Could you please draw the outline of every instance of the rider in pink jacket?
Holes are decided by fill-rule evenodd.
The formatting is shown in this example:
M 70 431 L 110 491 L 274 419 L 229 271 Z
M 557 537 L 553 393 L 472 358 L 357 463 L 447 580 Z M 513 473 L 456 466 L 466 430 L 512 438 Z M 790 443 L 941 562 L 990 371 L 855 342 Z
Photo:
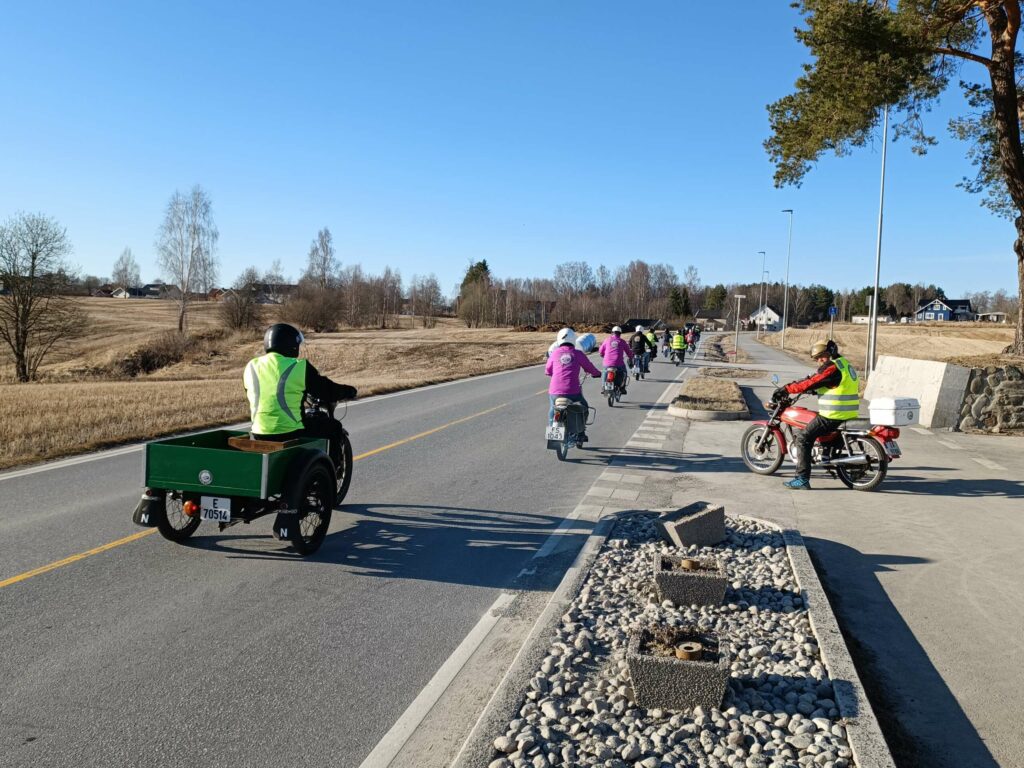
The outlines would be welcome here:
M 554 402 L 559 397 L 565 397 L 575 402 L 581 403 L 586 410 L 590 408 L 582 393 L 580 373 L 581 369 L 595 378 L 599 378 L 601 373 L 581 350 L 574 348 L 575 334 L 571 329 L 563 329 L 558 335 L 559 346 L 554 349 L 546 363 L 545 374 L 551 378 L 548 391 L 550 404 L 549 423 L 554 419 Z M 583 440 L 587 441 L 584 433 Z
M 614 368 L 617 372 L 618 381 L 622 382 L 621 390 L 625 394 L 627 378 L 627 359 L 632 362 L 634 354 L 628 342 L 621 338 L 621 329 L 618 325 L 612 328 L 612 334 L 604 340 L 599 350 L 603 360 L 603 364 L 606 370 Z

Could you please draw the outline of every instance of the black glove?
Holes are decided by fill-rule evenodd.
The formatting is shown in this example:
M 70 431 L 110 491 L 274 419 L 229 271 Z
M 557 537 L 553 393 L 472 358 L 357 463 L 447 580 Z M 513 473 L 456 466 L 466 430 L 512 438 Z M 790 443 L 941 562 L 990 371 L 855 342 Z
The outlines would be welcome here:
M 773 393 L 772 400 L 776 402 L 780 401 L 789 397 L 788 390 L 784 387 L 778 387 Z

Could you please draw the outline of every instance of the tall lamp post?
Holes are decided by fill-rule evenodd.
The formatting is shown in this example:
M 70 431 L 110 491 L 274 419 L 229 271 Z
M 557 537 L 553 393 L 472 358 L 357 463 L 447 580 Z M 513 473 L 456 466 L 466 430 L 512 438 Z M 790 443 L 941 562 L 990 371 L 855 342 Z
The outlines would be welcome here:
M 759 305 L 758 310 L 759 314 L 763 312 L 765 291 L 765 269 L 766 251 L 760 251 L 758 252 L 762 257 L 761 286 L 761 291 L 759 297 Z M 758 318 L 757 329 L 757 339 L 761 336 L 762 317 Z
M 740 314 L 741 300 L 747 296 L 738 294 L 734 297 L 737 299 L 736 318 L 735 345 L 734 343 L 734 363 L 738 362 L 738 347 L 739 349 L 738 340 L 739 336 Z
M 793 209 L 785 209 L 781 212 L 789 214 L 789 230 L 785 278 L 784 297 L 784 309 L 782 323 L 782 328 L 781 349 L 785 351 L 786 331 L 788 320 L 788 292 L 792 238 L 793 220 Z
M 878 219 L 874 288 L 871 312 L 869 316 L 870 327 L 866 362 L 867 374 L 869 378 L 874 370 L 877 352 L 877 331 L 879 296 L 880 263 L 882 239 L 886 160 L 888 115 L 888 109 L 886 105 L 883 115 L 883 131 L 881 169 L 880 197 Z

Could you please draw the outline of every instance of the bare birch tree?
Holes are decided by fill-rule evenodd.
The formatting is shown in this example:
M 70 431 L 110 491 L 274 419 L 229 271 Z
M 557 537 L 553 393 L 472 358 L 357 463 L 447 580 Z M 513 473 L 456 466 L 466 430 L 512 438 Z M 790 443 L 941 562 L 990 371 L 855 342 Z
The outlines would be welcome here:
M 338 281 L 338 274 L 340 270 L 340 264 L 335 255 L 331 231 L 325 226 L 317 234 L 310 246 L 306 270 L 302 279 L 316 285 L 322 292 L 337 286 Z
M 16 376 L 19 382 L 33 381 L 44 358 L 62 344 L 81 335 L 85 329 L 87 318 L 77 303 L 64 294 L 73 280 L 66 258 L 72 250 L 64 229 L 54 219 L 38 214 L 19 214 L 0 227 L 0 281 L 4 290 L 0 298 L 0 338 L 10 349 L 14 359 Z
M 140 271 L 139 266 L 134 257 L 131 249 L 126 247 L 116 261 L 113 267 L 111 281 L 115 285 L 126 289 L 139 287 L 141 283 Z
M 195 292 L 211 284 L 216 280 L 217 270 L 216 246 L 219 236 L 212 214 L 212 205 L 209 195 L 197 184 L 187 196 L 176 191 L 167 205 L 164 221 L 159 228 L 156 245 L 158 256 L 158 265 L 167 280 L 177 290 L 174 298 L 178 307 L 178 330 L 183 333 L 187 326 L 187 313 Z

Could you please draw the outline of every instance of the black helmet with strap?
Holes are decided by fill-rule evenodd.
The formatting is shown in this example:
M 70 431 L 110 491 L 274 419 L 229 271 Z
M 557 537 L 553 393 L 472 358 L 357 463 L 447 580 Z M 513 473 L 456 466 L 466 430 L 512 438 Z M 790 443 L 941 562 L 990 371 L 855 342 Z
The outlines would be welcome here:
M 275 352 L 287 357 L 298 357 L 300 345 L 304 342 L 303 334 L 292 325 L 284 323 L 276 323 L 268 328 L 264 337 L 264 346 L 265 352 Z

